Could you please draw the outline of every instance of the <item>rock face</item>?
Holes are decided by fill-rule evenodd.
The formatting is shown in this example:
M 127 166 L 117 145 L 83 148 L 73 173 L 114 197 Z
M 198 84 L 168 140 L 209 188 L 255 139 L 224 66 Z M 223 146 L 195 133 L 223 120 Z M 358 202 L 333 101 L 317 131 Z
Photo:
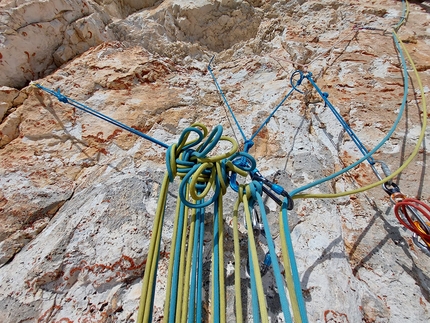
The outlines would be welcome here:
M 53 72 L 57 67 L 79 54 L 83 53 L 91 47 L 99 44 L 111 38 L 107 30 L 105 30 L 105 26 L 112 19 L 93 3 L 86 1 L 63 0 L 47 1 L 28 1 L 20 2 L 7 0 L 0 3 L 1 17 L 0 61 L 2 72 L 0 78 L 0 84 L 15 87 L 23 87 L 31 80 L 38 79 Z
M 390 32 L 401 16 L 401 1 L 252 1 L 95 1 L 52 0 L 46 1 L 1 1 L 0 54 L 0 322 L 135 322 L 160 183 L 164 173 L 164 149 L 63 103 L 27 83 L 33 79 L 130 126 L 172 145 L 188 125 L 199 121 L 211 128 L 221 123 L 226 134 L 243 142 L 206 68 L 214 54 L 214 72 L 246 136 L 250 136 L 291 89 L 290 77 L 297 68 L 312 72 L 318 84 L 369 150 L 379 143 L 391 127 L 398 114 L 404 92 L 401 66 Z M 336 199 L 296 199 L 290 225 L 309 322 L 429 322 L 430 297 L 429 258 L 412 242 L 411 234 L 398 223 L 387 194 L 379 187 L 366 192 Z M 263 175 L 292 190 L 337 171 L 361 157 L 360 152 L 308 81 L 304 79 L 297 92 L 293 92 L 258 136 L 251 151 Z M 391 139 L 373 156 L 396 170 L 413 150 L 421 130 L 422 98 L 412 71 L 406 111 Z M 430 18 L 427 2 L 412 3 L 408 21 L 398 32 L 414 59 L 429 99 L 430 40 L 427 32 Z M 430 203 L 428 152 L 429 130 L 415 160 L 395 179 L 403 193 Z M 168 258 L 174 218 L 176 183 L 170 190 L 160 258 L 160 272 L 154 309 L 154 321 L 161 320 Z M 327 193 L 350 190 L 377 181 L 367 163 L 346 174 L 309 191 Z M 274 280 L 270 273 L 265 277 L 266 293 L 273 301 L 267 303 L 272 323 L 280 320 Z M 226 232 L 230 231 L 231 207 L 237 195 L 230 189 L 225 197 Z M 279 244 L 276 203 L 268 199 L 275 241 Z M 227 285 L 229 323 L 235 321 L 233 285 Z M 234 260 L 231 241 L 226 241 L 226 263 Z M 250 298 L 245 315 L 252 322 Z M 244 287 L 250 282 L 243 276 Z

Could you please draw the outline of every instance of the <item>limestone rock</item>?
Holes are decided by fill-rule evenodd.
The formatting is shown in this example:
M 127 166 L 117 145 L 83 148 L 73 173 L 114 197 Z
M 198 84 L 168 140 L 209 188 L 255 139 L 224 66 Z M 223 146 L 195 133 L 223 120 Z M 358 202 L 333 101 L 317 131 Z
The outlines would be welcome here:
M 56 66 L 60 66 L 66 62 L 89 49 L 89 48 L 111 39 L 113 36 L 104 30 L 105 25 L 110 21 L 110 17 L 103 13 L 96 12 L 79 19 L 68 25 L 64 33 L 64 38 L 61 46 L 57 48 L 53 54 L 54 61 Z
M 21 117 L 20 113 L 13 112 L 15 113 L 10 114 L 0 126 L 0 136 L 1 134 L 0 143 L 0 148 L 4 147 L 7 144 L 19 136 L 19 130 L 18 128 L 21 121 Z
M 164 2 L 159 6 L 133 14 L 126 19 L 112 23 L 110 27 L 119 40 L 141 45 L 150 51 L 164 56 L 167 55 L 171 57 L 200 56 L 205 49 L 218 52 L 231 47 L 235 44 L 255 37 L 262 18 L 262 11 L 245 1 L 226 1 L 222 2 L 204 1 L 184 1 L 178 2 L 170 0 Z
M 90 1 L 61 0 L 39 1 L 27 1 L 18 4 L 14 1 L 8 1 L 1 2 L 0 8 L 3 12 L 1 16 L 0 57 L 0 84 L 20 88 L 26 85 L 30 81 L 47 75 L 60 65 L 91 47 L 109 39 L 111 35 L 105 30 L 105 26 L 111 18 L 98 10 L 100 9 Z
M 401 67 L 390 34 L 382 31 L 397 23 L 401 10 L 400 2 L 312 1 L 127 1 L 80 2 L 55 0 L 0 3 L 10 15 L 1 15 L 3 36 L 13 48 L 22 46 L 16 30 L 37 28 L 60 21 L 52 46 L 41 47 L 34 57 L 49 57 L 62 67 L 37 81 L 170 145 L 174 143 L 186 127 L 197 121 L 209 126 L 223 125 L 225 134 L 243 142 L 206 68 L 214 53 L 212 68 L 246 136 L 250 137 L 291 89 L 290 78 L 297 68 L 312 72 L 318 85 L 369 150 L 385 136 L 398 114 L 403 94 Z M 165 169 L 164 149 L 72 107 L 33 87 L 17 90 L 2 87 L 0 93 L 6 115 L 1 122 L 0 177 L 0 317 L 1 323 L 74 321 L 135 322 L 160 183 Z M 430 321 L 429 258 L 412 243 L 411 235 L 396 220 L 388 197 L 381 188 L 337 199 L 296 199 L 289 221 L 309 322 L 426 322 Z M 290 191 L 328 175 L 354 162 L 361 154 L 309 82 L 303 79 L 298 92 L 293 92 L 255 139 L 251 151 L 262 174 Z M 395 170 L 410 155 L 420 132 L 422 99 L 412 75 L 407 100 L 408 110 L 390 140 L 374 155 Z M 427 27 L 430 17 L 420 4 L 413 3 L 408 22 L 398 32 L 419 67 L 423 85 L 430 83 Z M 410 165 L 395 179 L 404 193 L 430 203 L 428 143 L 430 136 L 427 130 L 425 144 Z M 160 256 L 160 264 L 153 319 L 160 322 L 166 289 L 166 277 L 178 182 L 170 188 Z M 309 191 L 331 193 L 354 189 L 377 180 L 366 163 L 348 173 Z M 230 238 L 225 245 L 228 321 L 235 321 L 231 264 L 234 260 Z M 269 272 L 264 278 L 271 322 L 282 321 L 273 275 Z M 269 199 L 266 204 L 275 241 L 279 248 L 278 205 Z M 249 281 L 245 275 L 246 261 L 241 262 L 246 321 L 252 321 Z M 231 234 L 230 211 L 236 197 L 231 189 L 224 197 L 226 235 Z M 18 75 L 21 63 L 16 65 L 0 75 Z M 210 238 L 211 214 L 208 207 L 207 234 Z M 245 255 L 248 243 L 242 234 L 242 251 Z M 356 30 L 359 23 L 374 29 Z M 47 63 L 42 58 L 35 68 Z M 264 242 L 258 241 L 263 253 Z

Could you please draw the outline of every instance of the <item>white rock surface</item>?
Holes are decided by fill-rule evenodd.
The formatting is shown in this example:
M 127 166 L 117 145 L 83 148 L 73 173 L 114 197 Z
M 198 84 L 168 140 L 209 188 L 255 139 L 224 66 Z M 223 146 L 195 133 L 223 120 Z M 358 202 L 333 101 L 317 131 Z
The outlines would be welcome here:
M 205 66 L 215 53 L 213 70 L 247 137 L 252 133 L 290 89 L 289 79 L 294 65 L 304 64 L 369 150 L 381 140 L 396 118 L 402 97 L 403 85 L 399 62 L 390 35 L 364 29 L 356 34 L 351 27 L 362 22 L 384 30 L 399 20 L 400 1 L 259 1 L 104 1 L 91 2 L 51 1 L 2 1 L 2 43 L 1 85 L 21 87 L 34 76 L 24 73 L 18 78 L 21 67 L 39 70 L 34 77 L 47 76 L 38 81 L 171 145 L 185 128 L 197 120 L 211 127 L 221 123 L 229 136 L 240 138 L 236 127 L 232 128 L 222 101 Z M 0 107 L 4 110 L 0 130 L 0 322 L 135 322 L 159 187 L 165 167 L 163 149 L 71 107 L 34 88 L 0 88 Z M 379 187 L 365 193 L 337 199 L 299 199 L 290 214 L 290 225 L 309 322 L 412 322 L 430 322 L 430 297 L 429 258 L 413 244 L 410 234 L 397 222 L 386 194 Z M 360 153 L 307 81 L 303 81 L 304 94 L 293 93 L 255 140 L 252 152 L 262 173 L 285 187 L 289 191 L 328 175 L 360 158 Z M 419 130 L 421 98 L 411 84 L 406 115 L 387 145 L 374 156 L 396 169 L 412 151 Z M 419 3 L 412 4 L 408 23 L 398 31 L 415 60 L 424 84 L 430 84 L 430 56 L 427 28 L 430 16 Z M 425 147 L 396 180 L 404 193 L 430 203 L 428 143 L 430 135 L 427 129 Z M 178 183 L 170 189 L 160 257 L 159 281 L 153 321 L 161 321 L 165 290 L 165 281 Z M 376 181 L 369 167 L 364 164 L 349 173 L 311 191 L 326 193 L 351 189 Z M 271 322 L 279 321 L 280 308 L 273 277 L 269 272 L 264 278 Z M 267 201 L 274 239 L 279 244 L 276 203 Z M 227 322 L 234 322 L 233 282 L 227 284 Z M 242 262 L 245 315 L 252 322 L 250 296 Z M 225 197 L 226 233 L 231 232 L 229 213 L 236 195 L 230 190 Z M 34 46 L 34 66 L 17 54 L 24 46 Z M 226 264 L 233 261 L 231 240 L 226 240 Z M 22 42 L 33 30 L 35 42 Z M 48 69 L 72 60 L 53 73 Z M 242 235 L 242 253 L 246 253 L 247 241 Z M 47 30 L 60 32 L 51 37 Z M 210 235 L 210 220 L 208 215 L 208 239 Z M 37 40 L 45 44 L 37 49 Z
M 38 79 L 53 72 L 57 67 L 79 54 L 104 41 L 111 39 L 111 34 L 104 28 L 111 19 L 96 4 L 90 1 L 65 0 L 31 1 L 18 1 L 5 0 L 0 5 L 1 13 L 0 18 L 0 84 L 20 88 L 27 85 L 29 81 Z

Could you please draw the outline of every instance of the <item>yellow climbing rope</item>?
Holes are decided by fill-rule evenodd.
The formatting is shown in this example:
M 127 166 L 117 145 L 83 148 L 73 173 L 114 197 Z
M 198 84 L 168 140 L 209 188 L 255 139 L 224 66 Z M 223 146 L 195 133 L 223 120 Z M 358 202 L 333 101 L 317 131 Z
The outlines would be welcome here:
M 261 317 L 261 321 L 264 323 L 268 322 L 268 318 L 267 307 L 265 301 L 264 291 L 262 281 L 258 259 L 256 246 L 251 219 L 251 215 L 250 211 L 249 200 L 251 196 L 249 189 L 249 186 L 245 186 L 241 185 L 239 188 L 239 199 L 243 199 L 242 200 L 244 207 L 246 224 L 248 229 L 247 231 L 248 235 L 249 247 L 252 257 L 252 261 L 253 271 L 254 272 L 257 291 L 259 307 Z
M 234 204 L 233 213 L 233 229 L 234 247 L 234 251 L 235 267 L 234 271 L 235 279 L 234 278 L 235 286 L 235 297 L 236 319 L 237 323 L 243 323 L 242 308 L 242 298 L 240 276 L 240 245 L 239 240 L 238 217 L 238 212 L 240 204 L 240 199 L 238 198 Z
M 149 319 L 152 312 L 152 300 L 148 291 L 153 291 L 154 282 L 156 275 L 158 256 L 161 239 L 162 226 L 164 218 L 164 210 L 166 203 L 169 179 L 167 173 L 163 180 L 155 216 L 152 234 L 148 254 L 142 286 L 142 290 L 137 321 L 140 322 L 149 322 Z
M 197 266 L 193 257 L 194 245 L 203 244 L 203 237 L 199 237 L 201 241 L 194 240 L 201 234 L 196 226 L 197 211 L 215 202 L 216 208 L 213 212 L 216 216 L 213 246 L 213 266 L 212 301 L 212 315 L 216 316 L 215 321 L 225 323 L 226 319 L 225 311 L 226 307 L 224 268 L 224 219 L 222 213 L 222 196 L 227 190 L 229 180 L 227 174 L 232 171 L 246 177 L 248 172 L 230 162 L 229 158 L 235 154 L 239 145 L 231 138 L 222 135 L 222 126 L 217 126 L 209 136 L 206 127 L 201 124 L 194 124 L 185 130 L 177 143 L 169 147 L 166 155 L 167 171 L 162 184 L 153 226 L 153 234 L 151 238 L 149 251 L 142 284 L 142 294 L 138 314 L 138 323 L 151 322 L 158 261 L 164 215 L 169 184 L 177 175 L 181 179 L 174 223 L 171 248 L 166 286 L 166 298 L 164 306 L 164 318 L 166 322 L 186 322 L 190 314 L 189 310 L 194 311 L 197 307 L 197 315 L 201 315 L 201 298 L 201 294 L 197 293 L 196 305 L 189 305 L 190 292 L 195 298 L 195 288 L 191 290 L 190 285 L 195 286 L 196 274 L 192 269 L 196 270 Z M 221 140 L 231 143 L 230 151 L 213 156 L 209 155 Z M 197 134 L 198 139 L 187 140 L 191 133 Z M 193 145 L 198 148 L 192 150 Z M 209 197 L 209 201 L 203 201 Z

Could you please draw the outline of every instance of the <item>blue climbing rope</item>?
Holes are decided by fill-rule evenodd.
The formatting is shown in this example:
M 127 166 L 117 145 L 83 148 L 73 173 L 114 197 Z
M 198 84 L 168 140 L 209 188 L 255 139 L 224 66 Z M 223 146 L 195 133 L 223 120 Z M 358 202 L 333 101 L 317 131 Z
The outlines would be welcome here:
M 291 89 L 284 97 L 281 101 L 274 109 L 270 114 L 263 122 L 250 138 L 249 141 L 253 142 L 253 140 L 263 128 L 266 124 L 267 125 L 270 120 L 278 110 L 294 91 L 296 91 L 303 94 L 303 92 L 296 87 L 300 86 L 303 80 L 303 72 L 299 70 L 297 70 L 291 75 L 290 79 L 290 83 L 292 87 Z M 294 77 L 299 74 L 299 79 L 294 84 Z
M 170 146 L 152 137 L 141 132 L 122 123 L 91 108 L 62 94 L 60 90 L 54 91 L 41 85 L 37 83 L 31 83 L 36 87 L 56 97 L 60 102 L 68 104 L 103 120 L 121 128 L 132 133 L 152 142 L 166 149 Z
M 356 135 L 349 125 L 331 103 L 328 99 L 329 94 L 325 92 L 322 92 L 315 82 L 312 77 L 312 73 L 310 72 L 305 76 L 321 97 L 340 123 L 362 153 L 364 155 L 368 154 L 368 151 L 364 145 Z M 375 162 L 371 156 L 367 160 L 370 164 L 374 166 Z
M 211 67 L 212 62 L 215 56 L 213 56 L 208 64 L 207 68 L 213 79 L 217 89 L 221 96 L 225 104 L 229 110 L 235 123 L 241 134 L 244 141 L 244 152 L 249 152 L 249 149 L 254 145 L 253 140 L 279 109 L 294 91 L 301 93 L 304 93 L 298 89 L 302 82 L 304 77 L 302 72 L 298 70 L 293 73 L 290 78 L 291 89 L 284 97 L 281 101 L 274 109 L 270 114 L 262 123 L 258 129 L 251 135 L 248 140 L 242 128 L 226 98 L 215 76 Z M 300 76 L 298 80 L 294 82 L 294 80 L 297 75 Z
M 251 190 L 255 199 L 257 200 L 261 216 L 263 222 L 265 235 L 270 255 L 270 260 L 272 264 L 274 274 L 277 287 L 285 322 L 291 322 L 291 314 L 289 309 L 289 305 L 285 291 L 284 283 L 284 279 L 281 272 L 277 259 L 277 255 L 275 249 L 275 245 L 271 234 L 266 212 L 264 206 L 264 202 L 261 196 L 262 186 L 258 181 L 254 181 L 249 185 L 254 184 L 251 186 Z M 271 259 L 275 259 L 272 262 Z
M 213 310 L 211 314 L 212 314 L 212 322 L 216 323 L 220 323 L 220 311 L 225 310 L 220 308 L 220 281 L 219 276 L 224 273 L 220 273 L 219 266 L 219 228 L 219 218 L 218 205 L 219 201 L 217 198 L 214 202 L 214 206 L 213 241 L 213 248 L 212 252 L 213 256 L 212 262 L 213 270 L 212 268 L 213 283 L 212 287 L 213 293 L 213 301 L 212 306 Z
M 213 56 L 210 61 L 207 68 L 212 77 L 217 88 L 222 97 L 224 102 L 228 108 L 241 134 L 244 141 L 248 140 L 247 139 L 235 115 L 226 98 L 214 74 L 213 73 L 211 66 L 211 64 L 215 56 Z
M 400 18 L 401 18 L 397 24 L 393 27 L 394 31 L 396 31 L 397 33 L 398 30 L 405 22 L 409 12 L 409 5 L 407 1 L 403 0 L 402 1 L 402 14 Z
M 363 156 L 363 157 L 352 164 L 339 171 L 328 176 L 315 181 L 298 188 L 290 192 L 290 196 L 293 197 L 297 194 L 312 187 L 319 185 L 340 175 L 350 170 L 369 158 L 387 142 L 390 138 L 394 132 L 398 125 L 403 115 L 406 106 L 407 100 L 408 90 L 409 84 L 407 67 L 405 58 L 402 51 L 399 43 L 393 32 L 393 39 L 400 57 L 403 71 L 404 91 L 401 106 L 398 115 L 391 128 L 382 140 L 370 151 Z
M 195 311 L 197 305 L 201 303 L 201 299 L 196 301 L 196 293 L 197 289 L 196 287 L 198 279 L 198 274 L 200 267 L 197 262 L 202 258 L 200 252 L 199 245 L 203 245 L 203 238 L 200 234 L 201 229 L 202 221 L 204 221 L 202 217 L 204 213 L 204 209 L 197 208 L 196 217 L 196 222 L 194 235 L 192 260 L 190 291 L 188 309 L 189 316 L 188 317 L 188 323 L 201 322 L 198 318 L 194 320 L 196 314 Z M 201 203 L 198 200 L 197 203 Z
M 289 260 L 291 268 L 291 271 L 293 279 L 294 292 L 297 297 L 297 301 L 299 309 L 301 320 L 302 318 L 302 323 L 306 323 L 308 322 L 305 305 L 301 288 L 300 280 L 296 261 L 290 233 L 288 223 L 288 199 L 285 199 L 282 208 L 282 219 L 284 226 L 284 233 L 287 245 L 288 252 L 289 256 Z

